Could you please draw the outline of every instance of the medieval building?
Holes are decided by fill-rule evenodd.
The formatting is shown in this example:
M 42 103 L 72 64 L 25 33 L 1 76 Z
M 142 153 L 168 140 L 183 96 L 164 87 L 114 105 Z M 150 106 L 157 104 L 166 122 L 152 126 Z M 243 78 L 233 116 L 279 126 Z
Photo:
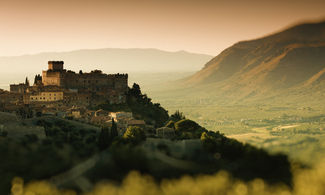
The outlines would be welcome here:
M 98 70 L 91 71 L 90 73 L 82 73 L 82 70 L 78 73 L 64 69 L 64 61 L 48 61 L 48 70 L 42 71 L 42 75 L 35 75 L 34 86 L 29 86 L 29 82 L 17 85 L 10 85 L 10 92 L 15 93 L 23 94 L 23 100 L 25 104 L 35 104 L 59 102 L 66 105 L 96 106 L 96 105 L 107 102 L 113 104 L 125 103 L 126 99 L 126 95 L 128 88 L 128 74 L 105 74 Z

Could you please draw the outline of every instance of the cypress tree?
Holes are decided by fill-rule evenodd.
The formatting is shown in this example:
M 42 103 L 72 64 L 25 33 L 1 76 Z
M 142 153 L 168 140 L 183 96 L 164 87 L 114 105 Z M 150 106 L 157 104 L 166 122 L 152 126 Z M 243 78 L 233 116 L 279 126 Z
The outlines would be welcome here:
M 25 80 L 25 85 L 29 86 L 29 84 L 30 86 L 29 81 L 27 76 Z
M 114 118 L 112 118 L 112 122 L 111 133 L 111 138 L 113 139 L 118 136 L 118 132 L 116 122 L 115 124 Z
M 98 143 L 100 150 L 104 150 L 109 146 L 110 140 L 108 139 L 110 139 L 108 127 L 102 127 L 101 130 L 98 140 Z

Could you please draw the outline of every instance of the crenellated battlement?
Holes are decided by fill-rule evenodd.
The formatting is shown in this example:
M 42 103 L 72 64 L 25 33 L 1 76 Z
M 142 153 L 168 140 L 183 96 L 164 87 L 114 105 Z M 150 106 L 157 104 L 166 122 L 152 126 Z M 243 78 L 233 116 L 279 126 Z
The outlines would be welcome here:
M 48 70 L 57 71 L 63 71 L 63 69 L 64 61 L 48 61 Z
M 49 69 L 42 72 L 42 84 L 45 86 L 58 86 L 67 89 L 87 90 L 92 91 L 108 91 L 115 90 L 122 93 L 126 93 L 128 86 L 128 74 L 106 74 L 99 70 L 94 70 L 84 74 L 81 70 L 79 73 L 69 70 L 63 69 L 64 61 L 49 61 Z
M 100 104 L 109 102 L 113 104 L 126 103 L 126 96 L 128 89 L 128 74 L 106 74 L 99 70 L 94 70 L 88 73 L 84 73 L 81 71 L 77 73 L 73 71 L 64 69 L 64 61 L 48 61 L 48 70 L 42 71 L 42 75 L 36 75 L 34 81 L 34 85 L 30 86 L 28 82 L 15 85 L 16 84 L 10 85 L 10 94 L 22 96 L 21 101 L 25 104 L 30 104 L 58 102 L 59 101 L 65 105 L 72 105 L 95 106 Z
M 121 78 L 129 79 L 128 78 L 128 74 L 122 74 L 116 73 L 118 74 L 107 74 L 108 77 Z

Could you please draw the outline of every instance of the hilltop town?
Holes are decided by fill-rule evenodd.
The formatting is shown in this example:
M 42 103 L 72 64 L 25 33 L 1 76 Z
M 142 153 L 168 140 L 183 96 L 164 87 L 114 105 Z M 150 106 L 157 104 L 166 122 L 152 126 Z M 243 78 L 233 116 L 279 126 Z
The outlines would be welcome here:
M 20 99 L 24 104 L 43 105 L 47 103 L 53 104 L 55 102 L 59 102 L 63 105 L 95 106 L 104 101 L 108 101 L 111 103 L 121 103 L 125 102 L 125 97 L 128 87 L 128 74 L 112 74 L 108 75 L 99 70 L 95 70 L 88 73 L 84 73 L 80 70 L 78 74 L 72 71 L 64 69 L 64 61 L 48 61 L 48 70 L 42 71 L 42 75 L 36 75 L 32 86 L 26 77 L 25 83 L 17 84 L 10 84 L 10 93 L 20 95 Z
M 167 110 L 158 103 L 154 103 L 147 95 L 142 93 L 139 85 L 135 83 L 129 88 L 127 74 L 105 74 L 98 70 L 94 70 L 89 73 L 75 72 L 64 69 L 64 61 L 48 61 L 48 70 L 43 71 L 41 75 L 36 75 L 32 85 L 26 77 L 24 83 L 10 85 L 10 91 L 0 91 L 0 154 L 5 163 L 0 163 L 5 176 L 0 183 L 0 191 L 9 191 L 13 176 L 20 176 L 27 182 L 39 179 L 47 179 L 59 188 L 68 186 L 79 191 L 88 191 L 84 187 L 84 183 L 75 182 L 81 180 L 86 181 L 90 191 L 99 180 L 110 180 L 119 182 L 132 170 L 142 171 L 158 180 L 168 178 L 178 178 L 185 174 L 193 175 L 206 174 L 213 174 L 219 170 L 227 170 L 237 178 L 247 179 L 260 178 L 270 181 L 279 181 L 290 185 L 291 178 L 290 165 L 285 155 L 270 155 L 265 151 L 226 137 L 219 132 L 209 131 L 194 121 L 187 118 L 179 111 L 169 115 Z M 92 161 L 91 166 L 87 165 L 82 172 L 77 169 Z M 28 171 L 20 172 L 28 167 Z M 43 164 L 40 170 L 39 163 Z M 74 174 L 76 169 L 78 174 Z
M 48 70 L 42 71 L 42 75 L 39 74 L 35 76 L 33 84 L 31 84 L 27 77 L 24 83 L 10 85 L 10 91 L 0 90 L 0 111 L 15 113 L 22 118 L 27 118 L 43 116 L 54 116 L 67 119 L 71 119 L 98 126 L 111 126 L 112 122 L 116 122 L 119 135 L 123 135 L 128 126 L 139 126 L 143 128 L 150 129 L 154 129 L 154 124 L 148 124 L 143 120 L 141 116 L 134 117 L 132 111 L 128 111 L 116 110 L 113 112 L 107 110 L 99 109 L 100 105 L 125 105 L 127 100 L 128 86 L 128 74 L 105 74 L 99 70 L 95 70 L 88 73 L 83 73 L 80 69 L 79 73 L 64 69 L 64 61 L 48 61 Z

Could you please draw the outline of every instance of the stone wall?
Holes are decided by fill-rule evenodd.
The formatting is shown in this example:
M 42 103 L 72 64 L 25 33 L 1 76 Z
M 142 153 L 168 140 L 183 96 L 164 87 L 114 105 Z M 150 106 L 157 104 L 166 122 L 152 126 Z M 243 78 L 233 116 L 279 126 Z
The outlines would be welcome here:
M 24 93 L 25 91 L 28 87 L 29 86 L 24 83 L 19 83 L 21 84 L 11 84 L 10 87 L 10 92 L 15 93 Z
M 14 85 L 10 85 L 11 92 L 15 92 L 23 97 L 22 100 L 25 104 L 36 103 L 42 104 L 42 103 L 59 101 L 66 105 L 71 105 L 90 106 L 94 107 L 100 104 L 105 103 L 118 104 L 126 102 L 126 94 L 128 90 L 128 74 L 105 74 L 98 70 L 91 71 L 90 73 L 81 73 L 83 72 L 76 73 L 72 71 L 63 69 L 64 61 L 48 61 L 48 70 L 42 72 L 42 78 L 39 74 L 36 79 L 41 79 L 41 83 L 36 84 L 30 87 L 24 84 Z M 54 100 L 53 94 L 57 95 Z
M 103 74 L 100 72 L 94 72 L 88 73 L 78 74 L 71 72 L 65 72 L 63 78 L 63 85 L 65 88 L 78 89 L 88 89 L 94 91 L 100 91 L 110 89 L 126 90 L 128 86 L 127 84 L 128 82 L 128 75 L 126 74 L 121 74 L 111 75 Z
M 41 92 L 37 94 L 33 95 L 30 95 L 29 97 L 29 101 L 32 102 L 44 102 L 59 101 L 63 100 L 63 92 L 61 91 L 54 91 L 52 92 Z
M 62 86 L 63 81 L 62 83 L 63 77 L 62 72 L 58 72 L 49 70 L 47 71 L 43 71 L 42 74 L 42 82 L 44 86 Z
M 62 87 L 66 89 L 85 89 L 96 92 L 97 91 L 107 91 L 113 89 L 119 91 L 123 93 L 127 92 L 128 86 L 128 74 L 111 74 L 109 75 L 101 73 L 101 71 L 94 71 L 90 73 L 86 73 L 78 74 L 74 72 L 70 71 L 66 71 L 64 70 L 59 72 L 55 71 L 47 70 L 49 71 L 43 71 L 42 77 L 42 81 L 45 86 L 49 86 L 53 85 Z

